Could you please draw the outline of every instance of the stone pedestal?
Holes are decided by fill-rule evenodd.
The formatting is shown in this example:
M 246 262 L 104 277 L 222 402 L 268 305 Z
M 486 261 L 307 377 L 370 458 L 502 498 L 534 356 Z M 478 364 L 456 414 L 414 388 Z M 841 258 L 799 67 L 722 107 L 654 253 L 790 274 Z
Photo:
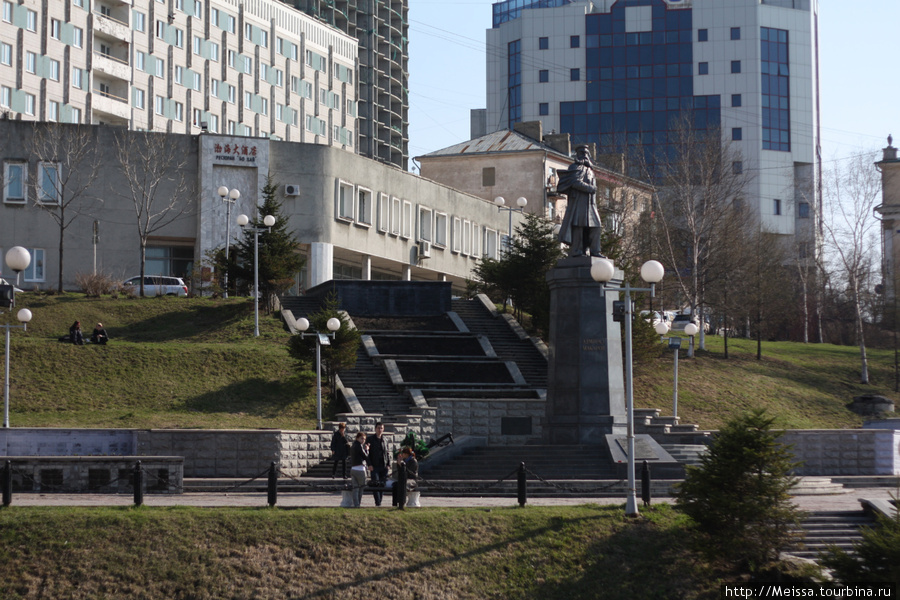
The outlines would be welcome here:
M 593 280 L 590 273 L 592 257 L 563 258 L 547 275 L 551 295 L 548 388 L 543 437 L 545 443 L 561 445 L 586 444 L 604 444 L 606 434 L 626 434 L 626 416 L 620 324 L 612 320 L 612 301 L 618 299 L 618 294 L 604 294 L 601 285 Z M 617 287 L 621 282 L 621 271 L 617 271 L 616 278 L 609 284 Z

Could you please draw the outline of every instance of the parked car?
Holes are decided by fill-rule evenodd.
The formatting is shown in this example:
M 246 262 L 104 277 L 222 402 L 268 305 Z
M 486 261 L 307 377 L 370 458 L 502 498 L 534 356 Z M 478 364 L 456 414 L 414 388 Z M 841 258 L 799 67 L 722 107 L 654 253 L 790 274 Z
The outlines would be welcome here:
M 685 326 L 689 323 L 693 323 L 699 327 L 699 320 L 697 317 L 690 314 L 676 314 L 673 319 L 670 325 L 670 329 L 673 331 L 684 331 Z M 710 327 L 708 321 L 704 325 L 704 331 L 708 333 L 710 331 Z
M 161 296 L 165 295 L 184 296 L 188 296 L 188 289 L 182 278 L 165 276 L 144 276 L 144 296 Z M 140 275 L 129 279 L 123 282 L 123 286 L 127 288 L 136 295 L 140 293 Z

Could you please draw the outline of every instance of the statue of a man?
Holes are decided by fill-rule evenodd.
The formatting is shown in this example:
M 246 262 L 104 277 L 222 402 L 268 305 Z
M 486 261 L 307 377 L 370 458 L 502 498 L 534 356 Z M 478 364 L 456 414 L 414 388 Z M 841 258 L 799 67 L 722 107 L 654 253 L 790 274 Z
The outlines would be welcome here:
M 596 182 L 588 145 L 581 145 L 576 148 L 576 160 L 567 170 L 559 172 L 558 192 L 566 194 L 567 198 L 566 210 L 559 233 L 559 241 L 569 246 L 568 257 L 589 256 L 603 257 L 600 247 L 602 222 L 596 206 Z

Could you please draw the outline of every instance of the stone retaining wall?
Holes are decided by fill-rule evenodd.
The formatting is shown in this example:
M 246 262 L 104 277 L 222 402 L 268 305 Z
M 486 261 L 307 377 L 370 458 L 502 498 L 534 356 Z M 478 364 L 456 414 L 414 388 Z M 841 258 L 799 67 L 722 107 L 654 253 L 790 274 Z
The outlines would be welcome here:
M 852 430 L 786 430 L 780 439 L 783 443 L 792 445 L 795 458 L 803 463 L 795 472 L 799 476 L 876 475 L 900 475 L 900 430 L 874 429 L 854 429 Z
M 431 398 L 428 403 L 436 409 L 435 429 L 439 435 L 446 433 L 486 437 L 489 445 L 519 445 L 540 439 L 542 432 L 542 422 L 545 416 L 546 401 L 542 399 L 487 399 Z

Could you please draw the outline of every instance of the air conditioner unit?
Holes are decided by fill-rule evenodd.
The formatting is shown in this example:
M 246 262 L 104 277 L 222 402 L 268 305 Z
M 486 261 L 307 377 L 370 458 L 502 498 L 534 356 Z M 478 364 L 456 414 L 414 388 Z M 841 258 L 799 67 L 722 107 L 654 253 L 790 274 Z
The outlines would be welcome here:
M 286 196 L 300 196 L 300 186 L 297 184 L 287 184 L 284 189 Z
M 431 242 L 423 240 L 419 242 L 419 258 L 431 258 Z

